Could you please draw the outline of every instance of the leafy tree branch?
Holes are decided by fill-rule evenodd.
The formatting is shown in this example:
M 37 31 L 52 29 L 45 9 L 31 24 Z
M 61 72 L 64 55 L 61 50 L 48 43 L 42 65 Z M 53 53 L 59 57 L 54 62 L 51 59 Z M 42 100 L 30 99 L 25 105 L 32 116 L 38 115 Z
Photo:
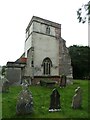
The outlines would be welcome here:
M 80 21 L 78 22 L 85 23 L 87 20 L 90 21 L 90 1 L 86 4 L 82 5 L 82 7 L 78 9 L 77 14 L 77 19 Z

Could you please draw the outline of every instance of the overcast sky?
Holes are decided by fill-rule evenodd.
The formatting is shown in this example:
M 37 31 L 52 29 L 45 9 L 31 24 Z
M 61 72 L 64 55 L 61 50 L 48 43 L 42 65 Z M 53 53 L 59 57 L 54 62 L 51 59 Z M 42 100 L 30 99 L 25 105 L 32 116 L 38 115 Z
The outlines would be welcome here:
M 87 46 L 88 44 L 88 24 L 86 23 L 84 24 L 78 23 L 76 10 L 77 12 L 78 8 L 82 6 L 82 4 L 86 3 L 89 1 L 87 0 L 0 0 L 0 65 L 4 65 L 8 62 L 6 61 L 14 61 L 20 57 L 24 51 L 25 34 L 25 30 L 33 15 L 36 16 L 55 22 L 59 23 L 63 26 L 60 27 L 62 28 L 61 35 L 66 41 L 66 46 L 68 47 L 72 45 L 80 45 Z

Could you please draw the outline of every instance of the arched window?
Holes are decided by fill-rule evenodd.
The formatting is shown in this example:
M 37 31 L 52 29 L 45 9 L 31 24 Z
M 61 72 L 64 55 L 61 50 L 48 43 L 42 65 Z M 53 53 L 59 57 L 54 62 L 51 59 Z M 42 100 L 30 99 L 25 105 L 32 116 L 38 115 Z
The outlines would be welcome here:
M 50 75 L 51 73 L 51 69 L 52 63 L 50 59 L 51 58 L 45 58 L 43 61 L 43 74 L 46 75 Z

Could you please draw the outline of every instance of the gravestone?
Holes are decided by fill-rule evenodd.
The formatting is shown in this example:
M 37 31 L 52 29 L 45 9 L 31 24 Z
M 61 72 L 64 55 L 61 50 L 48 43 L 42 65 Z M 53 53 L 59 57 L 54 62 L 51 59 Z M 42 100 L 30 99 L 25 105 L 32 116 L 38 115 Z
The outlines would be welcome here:
M 60 81 L 60 87 L 65 87 L 66 85 L 66 79 L 67 79 L 65 75 L 62 75 Z
M 29 86 L 30 84 L 31 86 L 31 77 L 29 76 L 22 76 L 21 84 L 25 82 L 26 80 Z
M 2 92 L 6 92 L 4 93 L 9 92 L 9 85 L 10 85 L 8 80 L 3 76 L 2 79 Z
M 33 112 L 33 99 L 32 94 L 28 89 L 28 83 L 25 81 L 26 82 L 22 83 L 22 90 L 19 95 L 18 98 L 16 107 L 16 111 L 17 115 L 21 114 L 19 115 L 28 114 L 29 114 Z
M 59 111 L 61 110 L 60 99 L 60 95 L 56 88 L 55 89 L 54 88 L 50 97 L 50 105 L 49 110 L 50 112 Z
M 81 108 L 82 100 L 82 91 L 80 87 L 77 87 L 77 89 L 75 89 L 75 95 L 73 96 L 72 103 L 71 107 L 75 109 L 80 108 Z
M 47 80 L 49 81 L 45 80 L 40 80 L 40 85 L 43 86 L 50 87 L 54 87 L 55 85 L 55 81 L 53 81 Z
M 67 81 L 67 85 L 73 85 L 73 81 L 74 80 L 70 79 L 65 80 Z

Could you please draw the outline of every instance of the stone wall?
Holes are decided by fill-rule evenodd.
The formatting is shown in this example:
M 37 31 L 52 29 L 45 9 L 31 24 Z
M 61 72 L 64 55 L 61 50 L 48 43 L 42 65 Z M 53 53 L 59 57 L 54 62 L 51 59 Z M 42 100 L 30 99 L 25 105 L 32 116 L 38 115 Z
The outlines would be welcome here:
M 67 42 L 65 40 L 61 38 L 60 41 L 60 75 L 65 74 L 68 78 L 72 78 L 72 71 L 71 60 L 68 49 L 66 46 L 65 42 Z
M 7 62 L 6 69 L 6 77 L 9 82 L 10 85 L 20 85 L 23 75 L 24 76 L 25 71 L 24 67 L 25 68 L 26 63 L 22 63 L 12 62 Z
M 19 83 L 17 84 L 20 84 L 21 80 L 21 68 L 7 68 L 6 73 L 6 77 L 9 81 L 9 82 L 11 85 Z
M 58 66 L 58 61 L 59 63 L 58 58 L 58 48 L 57 50 L 58 46 L 58 41 L 56 41 L 55 37 L 53 37 L 45 35 L 34 33 L 33 32 L 34 47 L 34 76 L 42 76 L 43 74 L 43 68 L 42 64 L 44 59 L 48 57 L 52 62 L 51 72 L 51 76 L 54 75 L 59 75 L 58 70 L 59 69 Z
M 27 53 L 27 63 L 25 67 L 25 71 L 24 76 L 28 76 L 32 77 L 32 73 L 33 75 L 32 70 L 32 48 L 30 48 Z

